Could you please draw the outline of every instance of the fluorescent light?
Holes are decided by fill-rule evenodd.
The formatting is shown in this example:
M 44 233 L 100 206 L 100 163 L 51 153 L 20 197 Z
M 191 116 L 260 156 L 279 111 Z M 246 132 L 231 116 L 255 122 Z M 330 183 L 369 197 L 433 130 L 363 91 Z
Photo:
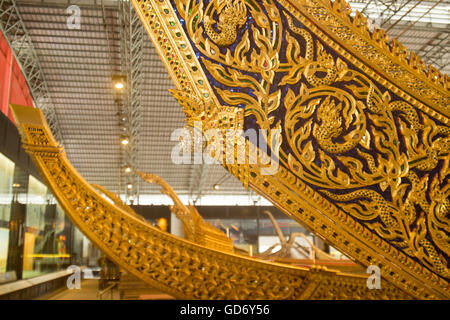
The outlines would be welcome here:
M 129 138 L 126 136 L 122 136 L 121 139 L 121 144 L 124 145 L 128 145 L 129 143 Z

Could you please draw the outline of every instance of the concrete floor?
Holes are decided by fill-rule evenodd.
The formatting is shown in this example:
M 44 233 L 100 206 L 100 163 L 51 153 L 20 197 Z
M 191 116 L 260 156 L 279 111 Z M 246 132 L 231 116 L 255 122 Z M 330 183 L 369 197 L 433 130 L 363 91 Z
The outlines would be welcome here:
M 100 300 L 100 297 L 98 295 L 98 279 L 86 279 L 81 281 L 81 289 L 73 289 L 63 288 L 61 289 L 38 298 L 38 300 Z M 120 300 L 119 292 L 116 288 L 112 290 L 113 294 L 111 298 L 111 291 L 109 291 L 103 295 L 103 300 Z

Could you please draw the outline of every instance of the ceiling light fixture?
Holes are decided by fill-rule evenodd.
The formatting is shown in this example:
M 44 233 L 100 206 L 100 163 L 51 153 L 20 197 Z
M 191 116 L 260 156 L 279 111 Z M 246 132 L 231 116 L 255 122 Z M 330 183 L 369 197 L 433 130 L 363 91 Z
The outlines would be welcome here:
M 121 136 L 121 140 L 120 138 L 121 144 L 125 146 L 129 144 L 129 137 L 125 136 Z
M 227 180 L 231 175 L 229 173 L 225 173 L 214 185 L 213 183 L 213 189 L 215 190 L 219 190 L 220 188 L 220 184 L 221 184 Z
M 131 166 L 126 166 L 124 169 L 125 173 L 130 173 L 132 170 Z
M 129 184 L 128 182 L 127 187 L 130 191 L 133 187 L 134 186 L 130 183 Z
M 122 75 L 113 75 L 112 77 L 112 81 L 115 89 L 120 90 L 122 90 L 125 86 L 126 80 L 126 76 Z

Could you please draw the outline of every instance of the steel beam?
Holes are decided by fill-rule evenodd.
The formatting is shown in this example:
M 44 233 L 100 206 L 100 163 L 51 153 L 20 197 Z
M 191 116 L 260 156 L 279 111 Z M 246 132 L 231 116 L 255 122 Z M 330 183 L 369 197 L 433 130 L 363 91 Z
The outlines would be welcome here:
M 127 82 L 126 93 L 123 102 L 123 113 L 127 119 L 122 124 L 126 129 L 130 141 L 128 147 L 123 149 L 122 162 L 122 166 L 129 165 L 133 168 L 139 168 L 139 153 L 140 135 L 142 120 L 142 94 L 144 77 L 143 76 L 143 64 L 144 62 L 143 55 L 145 31 L 141 22 L 130 2 L 126 0 L 119 0 L 118 3 L 121 57 L 121 73 L 127 76 Z M 127 174 L 126 183 L 130 183 L 134 186 L 131 190 L 127 190 L 127 194 L 135 199 L 139 198 L 139 190 L 140 180 L 135 173 Z

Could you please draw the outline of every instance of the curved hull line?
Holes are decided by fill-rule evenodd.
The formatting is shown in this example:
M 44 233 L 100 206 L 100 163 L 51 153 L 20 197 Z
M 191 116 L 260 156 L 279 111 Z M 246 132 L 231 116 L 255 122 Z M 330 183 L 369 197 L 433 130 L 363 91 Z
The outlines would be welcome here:
M 40 109 L 11 105 L 21 135 L 24 147 L 31 157 L 60 204 L 74 224 L 106 255 L 121 267 L 150 285 L 177 298 L 188 299 L 363 299 L 407 299 L 411 297 L 388 283 L 383 283 L 382 290 L 368 290 L 367 285 L 367 276 L 346 274 L 320 267 L 301 268 L 261 261 L 235 254 L 210 249 L 176 237 L 161 231 L 107 201 L 87 182 L 78 173 L 69 162 L 63 149 L 54 139 Z

